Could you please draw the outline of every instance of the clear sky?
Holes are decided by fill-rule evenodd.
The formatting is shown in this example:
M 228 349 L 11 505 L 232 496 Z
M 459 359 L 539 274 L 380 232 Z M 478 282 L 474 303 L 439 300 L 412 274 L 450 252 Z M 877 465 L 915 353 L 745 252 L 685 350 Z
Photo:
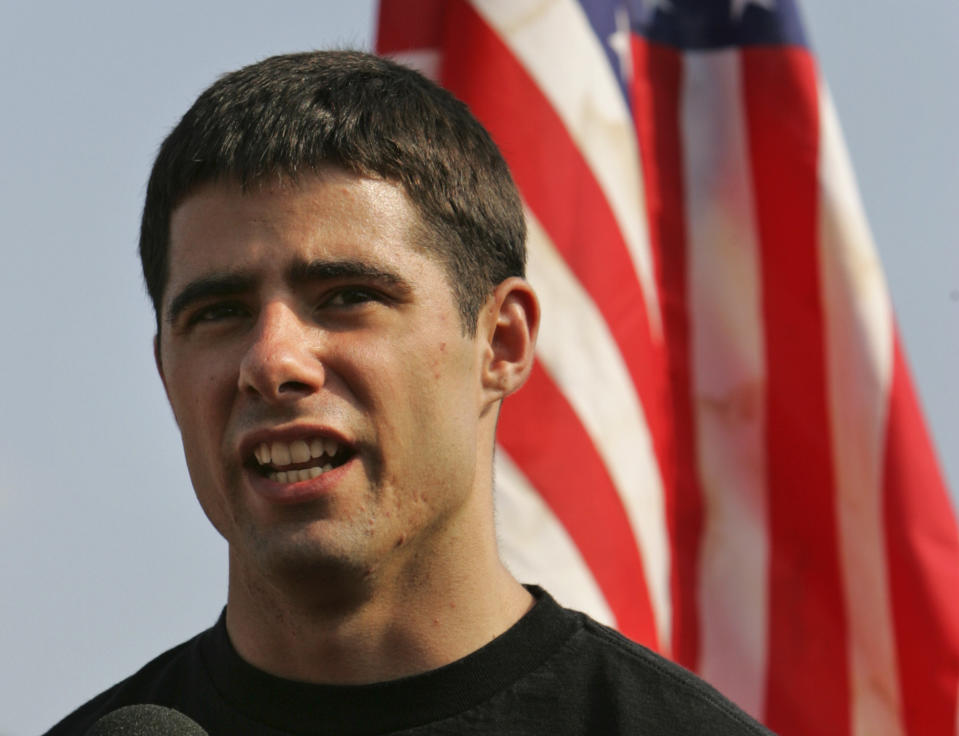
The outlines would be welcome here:
M 0 25 L 0 210 L 4 235 L 0 273 L 0 642 L 0 735 L 21 736 L 38 733 L 75 706 L 171 646 L 212 623 L 225 600 L 226 549 L 196 505 L 182 459 L 179 440 L 152 363 L 152 314 L 140 281 L 136 242 L 144 185 L 156 146 L 199 92 L 219 74 L 274 53 L 332 46 L 370 47 L 374 16 L 373 1 L 318 0 L 265 4 L 246 0 L 144 4 L 110 1 L 24 3 L 8 1 Z M 891 0 L 805 0 L 806 23 L 838 107 L 930 425 L 952 489 L 959 487 L 959 395 L 950 385 L 959 368 L 959 250 L 952 219 L 959 200 L 959 148 L 955 136 L 959 105 L 952 78 L 958 65 L 959 5 L 952 0 L 917 0 L 907 6 Z

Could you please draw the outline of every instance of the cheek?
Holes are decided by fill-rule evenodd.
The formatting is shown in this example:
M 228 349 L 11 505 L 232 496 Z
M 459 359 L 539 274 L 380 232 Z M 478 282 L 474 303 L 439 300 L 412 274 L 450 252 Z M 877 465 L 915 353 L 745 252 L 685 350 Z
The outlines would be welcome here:
M 475 453 L 477 422 L 477 378 L 470 355 L 463 347 L 448 342 L 441 343 L 429 352 L 424 352 L 410 360 L 405 367 L 409 369 L 401 378 L 406 397 L 407 418 L 413 425 L 411 431 L 417 451 L 418 462 L 424 462 L 428 465 L 458 465 L 461 458 L 473 459 Z
M 189 476 L 197 499 L 206 516 L 219 533 L 228 540 L 232 538 L 231 530 L 234 526 L 235 503 L 230 499 L 230 489 L 237 487 L 238 476 L 225 466 L 222 453 L 223 423 L 213 406 L 210 396 L 201 390 L 180 398 L 178 402 L 182 418 L 180 422 L 181 439 Z
M 229 392 L 223 379 L 219 381 L 215 373 L 183 370 L 181 365 L 173 364 L 167 375 L 167 388 L 172 409 L 180 431 L 185 456 L 192 479 L 198 491 L 210 484 L 222 457 L 221 446 L 228 414 Z
M 421 341 L 414 344 L 394 340 L 389 342 L 358 346 L 346 353 L 350 356 L 330 372 L 339 376 L 363 409 L 397 421 L 406 414 L 415 419 L 443 412 L 444 408 L 463 405 L 466 400 L 474 395 L 475 379 L 471 357 L 447 341 L 425 344 Z
M 171 406 L 185 444 L 191 447 L 198 443 L 204 444 L 210 441 L 214 433 L 222 423 L 218 416 L 222 413 L 223 399 L 223 391 L 212 378 L 197 377 L 192 380 L 181 383 L 178 390 L 170 392 Z

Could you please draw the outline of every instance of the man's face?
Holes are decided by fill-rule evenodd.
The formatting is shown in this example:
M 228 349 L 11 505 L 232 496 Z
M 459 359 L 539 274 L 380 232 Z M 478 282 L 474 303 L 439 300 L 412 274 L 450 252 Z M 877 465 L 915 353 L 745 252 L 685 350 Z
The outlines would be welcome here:
M 162 376 L 182 437 L 188 467 L 199 501 L 214 525 L 230 543 L 232 560 L 267 571 L 299 572 L 320 565 L 372 575 L 385 561 L 425 551 L 459 522 L 476 483 L 480 438 L 495 409 L 481 389 L 480 373 L 485 351 L 481 327 L 476 338 L 465 336 L 443 267 L 411 244 L 418 217 L 399 186 L 328 169 L 320 175 L 243 193 L 235 183 L 207 184 L 185 200 L 172 216 L 168 282 L 163 300 L 158 355 Z

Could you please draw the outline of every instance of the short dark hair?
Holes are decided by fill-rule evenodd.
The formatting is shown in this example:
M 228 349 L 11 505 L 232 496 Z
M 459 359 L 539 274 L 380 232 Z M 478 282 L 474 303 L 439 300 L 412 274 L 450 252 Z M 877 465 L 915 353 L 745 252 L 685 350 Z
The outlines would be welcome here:
M 245 188 L 278 176 L 293 179 L 331 165 L 362 175 L 401 184 L 423 222 L 422 246 L 443 264 L 458 305 L 465 333 L 475 333 L 479 309 L 499 282 L 525 271 L 525 224 L 521 201 L 506 164 L 489 135 L 461 101 L 415 71 L 388 60 L 358 51 L 318 51 L 272 57 L 222 76 L 200 96 L 161 145 L 149 179 L 141 224 L 139 249 L 146 286 L 154 306 L 159 333 L 163 292 L 168 278 L 169 229 L 172 211 L 200 185 L 217 180 L 236 180 Z

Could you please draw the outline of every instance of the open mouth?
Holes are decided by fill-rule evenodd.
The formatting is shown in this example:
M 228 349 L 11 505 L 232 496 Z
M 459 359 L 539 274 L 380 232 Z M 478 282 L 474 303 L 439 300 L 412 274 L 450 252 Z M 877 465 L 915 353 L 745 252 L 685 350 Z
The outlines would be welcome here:
M 279 483 L 292 483 L 312 479 L 347 462 L 355 454 L 352 449 L 330 438 L 315 437 L 310 439 L 301 439 L 290 442 L 281 442 L 261 443 L 254 450 L 257 470 L 262 476 Z

